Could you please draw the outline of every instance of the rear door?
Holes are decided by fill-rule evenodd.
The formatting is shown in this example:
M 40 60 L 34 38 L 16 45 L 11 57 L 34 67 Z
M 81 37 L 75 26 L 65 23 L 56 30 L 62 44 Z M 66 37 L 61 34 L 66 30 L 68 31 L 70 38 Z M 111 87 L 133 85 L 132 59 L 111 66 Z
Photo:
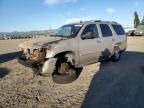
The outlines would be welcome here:
M 116 37 L 115 42 L 115 44 L 119 44 L 120 46 L 120 50 L 125 50 L 127 46 L 127 38 L 124 30 L 122 26 L 118 24 L 112 24 L 112 27 L 115 32 Z
M 113 33 L 109 24 L 102 23 L 102 25 L 100 22 L 99 27 L 100 33 L 102 40 L 101 38 L 102 50 L 101 56 L 104 57 L 106 57 L 110 55 L 113 49 L 113 47 L 112 47 L 115 40 L 114 35 L 113 37 Z

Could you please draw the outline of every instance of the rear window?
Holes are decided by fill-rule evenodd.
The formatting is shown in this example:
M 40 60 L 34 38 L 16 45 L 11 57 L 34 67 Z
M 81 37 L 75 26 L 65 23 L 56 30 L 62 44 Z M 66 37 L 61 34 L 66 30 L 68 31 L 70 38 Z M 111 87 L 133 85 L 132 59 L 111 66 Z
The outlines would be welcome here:
M 112 25 L 112 26 L 114 29 L 117 35 L 125 35 L 125 32 L 122 26 L 120 25 Z
M 112 36 L 112 32 L 110 28 L 107 24 L 100 24 L 100 26 L 103 37 L 107 37 Z

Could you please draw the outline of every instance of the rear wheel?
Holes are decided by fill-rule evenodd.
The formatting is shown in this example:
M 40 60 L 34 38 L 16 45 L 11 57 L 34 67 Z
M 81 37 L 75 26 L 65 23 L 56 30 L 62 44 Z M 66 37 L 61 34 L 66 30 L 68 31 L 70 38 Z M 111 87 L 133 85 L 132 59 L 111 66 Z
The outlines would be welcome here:
M 115 62 L 119 61 L 121 56 L 120 50 L 118 48 L 116 49 L 115 50 L 111 58 L 112 61 Z

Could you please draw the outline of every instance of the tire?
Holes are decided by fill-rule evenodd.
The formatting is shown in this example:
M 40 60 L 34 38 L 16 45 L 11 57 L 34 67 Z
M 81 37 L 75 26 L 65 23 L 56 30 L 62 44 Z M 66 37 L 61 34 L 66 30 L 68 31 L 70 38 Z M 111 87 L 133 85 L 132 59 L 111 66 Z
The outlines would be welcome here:
M 67 62 L 67 60 L 64 56 L 64 58 L 59 58 L 56 64 L 56 69 L 52 76 L 52 80 L 56 83 L 60 84 L 64 84 L 71 83 L 76 80 L 78 76 L 77 77 L 76 69 L 72 66 L 70 62 Z M 61 71 L 60 67 L 61 69 L 62 65 L 68 65 L 69 69 L 68 69 L 67 73 L 59 72 Z
M 121 54 L 119 50 L 115 50 L 113 56 L 112 54 L 111 60 L 114 62 L 116 62 L 120 60 Z
M 52 77 L 52 79 L 55 83 L 60 84 L 66 84 L 71 83 L 77 79 L 77 77 L 76 73 L 74 69 L 69 69 L 69 74 L 63 75 L 54 74 Z

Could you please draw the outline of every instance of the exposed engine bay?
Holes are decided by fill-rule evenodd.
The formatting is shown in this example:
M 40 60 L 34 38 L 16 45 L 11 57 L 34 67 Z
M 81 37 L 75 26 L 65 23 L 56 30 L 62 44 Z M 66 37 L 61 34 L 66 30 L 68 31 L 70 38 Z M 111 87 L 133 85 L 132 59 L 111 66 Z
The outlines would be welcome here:
M 44 61 L 46 54 L 46 49 L 38 49 L 40 50 L 34 49 L 31 53 L 29 49 L 28 48 L 26 53 L 23 53 L 27 55 L 25 55 L 27 59 L 31 60 L 37 63 L 42 63 Z
M 42 49 L 20 49 L 19 55 L 19 59 L 20 63 L 21 63 L 28 66 L 28 67 L 32 67 L 32 69 L 33 69 L 35 74 L 39 74 L 39 76 L 42 71 L 42 66 L 44 63 L 45 62 L 46 50 L 45 48 L 40 48 Z

